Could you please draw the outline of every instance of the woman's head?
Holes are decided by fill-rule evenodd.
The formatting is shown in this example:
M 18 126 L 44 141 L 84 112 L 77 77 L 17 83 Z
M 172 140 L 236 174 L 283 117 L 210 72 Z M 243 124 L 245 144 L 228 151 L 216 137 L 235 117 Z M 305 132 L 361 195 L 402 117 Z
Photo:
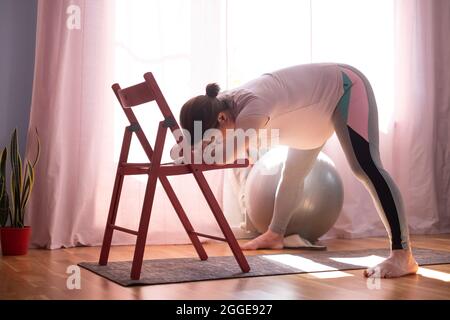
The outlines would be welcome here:
M 206 85 L 206 94 L 197 96 L 187 101 L 180 110 L 180 121 L 181 127 L 189 132 L 191 136 L 191 143 L 192 145 L 198 142 L 194 138 L 202 137 L 205 131 L 212 128 L 223 130 L 230 128 L 234 125 L 234 120 L 230 111 L 230 104 L 224 99 L 218 99 L 217 96 L 220 90 L 219 84 L 214 83 Z M 194 135 L 194 122 L 201 122 L 202 126 L 201 125 L 202 130 L 201 134 Z

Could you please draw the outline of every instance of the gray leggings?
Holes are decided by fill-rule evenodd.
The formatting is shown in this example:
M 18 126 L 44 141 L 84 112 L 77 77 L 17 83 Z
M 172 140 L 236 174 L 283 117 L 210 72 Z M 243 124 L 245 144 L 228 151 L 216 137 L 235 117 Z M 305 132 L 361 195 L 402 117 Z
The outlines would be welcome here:
M 387 171 L 382 166 L 379 153 L 379 140 L 377 108 L 374 94 L 370 84 L 364 75 L 356 69 L 347 65 L 341 65 L 344 82 L 344 94 L 334 112 L 332 119 L 335 131 L 348 162 L 354 174 L 363 184 L 369 192 L 373 200 L 378 213 L 388 233 L 392 249 L 409 249 L 409 234 L 401 195 L 399 190 Z M 310 171 L 322 147 L 316 149 L 308 150 L 289 149 L 287 158 L 277 190 L 273 216 L 269 229 L 280 234 L 284 234 L 290 220 L 299 193 L 293 193 L 289 186 L 304 180 Z M 302 192 L 303 183 L 297 192 Z

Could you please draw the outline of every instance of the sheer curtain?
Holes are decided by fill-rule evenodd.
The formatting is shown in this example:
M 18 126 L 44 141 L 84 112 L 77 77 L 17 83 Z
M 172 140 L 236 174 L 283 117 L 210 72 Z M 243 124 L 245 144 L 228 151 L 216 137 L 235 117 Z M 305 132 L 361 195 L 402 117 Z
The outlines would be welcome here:
M 149 70 L 153 73 L 176 118 L 184 102 L 194 95 L 203 94 L 207 83 L 215 81 L 221 82 L 225 77 L 224 61 L 226 52 L 224 38 L 220 35 L 223 31 L 223 2 L 203 0 L 190 1 L 178 0 L 165 1 L 161 0 L 116 0 L 116 27 L 114 48 L 115 56 L 115 78 L 123 87 L 143 81 L 142 75 Z M 149 231 L 149 243 L 183 243 L 189 240 L 161 186 L 158 183 Z M 191 176 L 177 176 L 169 178 L 194 227 L 201 232 L 219 233 L 220 232 L 197 185 Z M 133 229 L 137 229 L 146 183 L 146 176 L 130 176 L 125 179 L 122 201 L 119 207 L 118 224 Z M 160 111 L 153 103 L 135 109 L 136 113 L 149 140 L 153 143 L 158 123 L 161 119 Z M 114 109 L 115 123 L 111 130 L 114 135 L 115 148 L 114 161 L 118 161 L 124 126 L 128 124 L 119 105 L 115 102 Z M 222 174 L 218 172 L 208 172 L 206 176 L 220 201 L 222 186 Z M 148 161 L 136 138 L 132 143 L 129 161 L 144 162 Z M 171 161 L 168 152 L 176 140 L 168 137 L 163 161 Z M 132 242 L 133 237 L 115 238 L 118 242 Z M 102 224 L 105 216 L 99 215 Z
M 27 153 L 32 155 L 36 151 L 34 128 L 38 128 L 42 144 L 42 157 L 36 169 L 36 183 L 28 208 L 28 223 L 33 227 L 32 245 L 39 247 L 56 248 L 80 245 L 98 245 L 102 241 L 124 128 L 127 123 L 110 87 L 116 81 L 124 87 L 143 81 L 142 75 L 148 71 L 153 72 L 174 113 L 177 114 L 183 102 L 192 96 L 203 93 L 206 81 L 220 81 L 225 78 L 222 18 L 222 1 L 106 0 L 64 0 L 56 2 L 41 0 L 38 5 L 36 60 L 33 95 L 28 137 Z M 152 214 L 148 243 L 186 243 L 188 238 L 162 189 L 158 186 Z M 173 177 L 171 181 L 195 228 L 200 232 L 215 233 L 219 231 L 199 190 L 192 187 L 195 183 L 191 177 Z M 130 176 L 125 181 L 116 224 L 137 230 L 145 186 L 144 178 Z M 154 142 L 156 125 L 161 118 L 155 105 L 149 104 L 136 109 L 150 142 Z M 206 176 L 220 201 L 222 184 L 222 173 L 211 173 Z M 112 242 L 116 244 L 134 243 L 136 238 L 116 231 Z M 147 161 L 134 139 L 129 161 Z M 175 139 L 167 139 L 167 147 L 171 147 Z M 167 152 L 162 161 L 169 160 Z
M 108 1 L 38 1 L 35 65 L 32 100 L 27 147 L 28 158 L 32 159 L 36 151 L 35 127 L 38 129 L 41 143 L 41 156 L 36 168 L 34 187 L 27 210 L 28 223 L 32 228 L 32 246 L 54 248 L 99 243 L 102 227 L 96 223 L 100 220 L 105 223 L 109 194 L 113 183 L 114 167 L 112 162 L 113 152 L 113 140 L 110 135 L 113 127 L 112 98 L 110 88 L 113 78 L 111 67 L 114 57 L 110 49 L 113 43 L 112 35 L 114 31 L 114 9 Z
M 219 82 L 223 89 L 232 88 L 262 73 L 290 65 L 322 61 L 349 63 L 365 73 L 373 85 L 379 107 L 381 152 L 384 163 L 398 181 L 405 197 L 412 230 L 416 232 L 449 231 L 449 215 L 448 122 L 448 55 L 442 54 L 445 34 L 443 27 L 448 28 L 448 1 L 398 1 L 382 0 L 248 0 L 244 1 L 232 0 L 61 0 L 56 3 L 39 0 L 35 78 L 27 152 L 33 154 L 35 147 L 33 133 L 36 126 L 39 130 L 42 143 L 42 157 L 36 171 L 36 184 L 28 209 L 29 222 L 33 228 L 33 245 L 51 248 L 66 246 L 101 244 L 123 132 L 126 121 L 109 85 L 117 81 L 124 87 L 143 81 L 143 72 L 152 71 L 176 116 L 183 103 L 190 97 L 203 93 L 207 82 Z M 350 171 L 334 136 L 323 150 L 334 160 L 345 183 L 345 201 L 341 217 L 326 237 L 350 237 L 386 234 L 368 194 Z M 189 241 L 162 189 L 158 185 L 148 238 L 150 243 L 184 243 Z M 219 233 L 205 202 L 189 177 L 174 177 L 171 181 L 195 227 L 202 232 Z M 117 223 L 132 229 L 137 228 L 145 185 L 143 177 L 126 177 Z M 228 171 L 208 173 L 207 177 L 233 225 L 238 228 L 243 216 Z M 155 106 L 148 104 L 136 110 L 151 143 L 154 138 L 155 124 L 161 119 Z M 81 15 L 80 28 L 67 29 L 68 6 L 79 6 Z M 133 243 L 135 238 L 118 232 L 113 240 L 115 244 Z M 147 161 L 133 140 L 131 161 Z M 425 56 L 430 45 L 433 49 L 433 57 Z M 171 137 L 167 142 L 168 150 L 174 141 Z M 426 125 L 422 133 L 422 117 Z M 169 160 L 167 152 L 163 160 Z
M 450 2 L 443 0 L 433 1 L 429 0 L 365 0 L 319 0 L 249 1 L 227 0 L 228 85 L 232 87 L 271 69 L 299 63 L 322 62 L 337 62 L 350 64 L 361 70 L 368 78 L 373 86 L 378 106 L 380 134 L 380 150 L 383 164 L 398 183 L 404 197 L 411 233 L 450 232 L 449 198 L 450 190 L 449 150 L 450 132 L 448 123 L 450 102 L 449 93 L 450 72 L 449 68 L 450 50 L 446 36 L 450 30 Z M 344 182 L 345 196 L 343 209 L 337 223 L 323 238 L 344 237 L 382 236 L 386 233 L 367 192 L 350 171 L 336 137 L 332 136 L 322 151 L 332 158 Z M 245 215 L 235 175 L 225 171 L 224 204 L 236 228 Z
M 229 54 L 228 67 L 229 84 L 233 86 L 267 71 L 295 64 L 319 62 L 334 62 L 350 64 L 361 70 L 366 75 L 373 85 L 379 107 L 381 152 L 384 163 L 388 170 L 392 169 L 392 158 L 393 121 L 392 116 L 394 92 L 394 6 L 391 0 L 371 0 L 367 1 L 349 0 L 338 1 L 328 0 L 241 1 L 235 0 L 228 0 L 228 50 Z M 347 164 L 343 153 L 334 135 L 322 150 L 333 159 L 344 182 L 345 194 L 344 206 L 340 217 L 334 227 L 325 237 L 383 235 L 385 231 L 372 203 L 371 198 L 364 188 L 354 177 Z M 242 209 L 242 205 L 230 204 L 239 192 L 227 192 L 225 206 L 235 213 Z M 225 172 L 225 183 L 232 187 L 235 182 L 234 177 L 231 173 Z M 234 221 L 238 220 L 237 215 L 233 215 Z M 240 212 L 241 219 L 244 214 Z
M 389 172 L 393 171 L 392 160 L 394 153 L 392 142 L 394 137 L 392 112 L 394 108 L 394 3 L 388 0 L 374 1 L 362 1 L 348 0 L 340 1 L 321 0 L 312 2 L 312 61 L 327 61 L 332 60 L 353 65 L 364 73 L 372 84 L 375 94 L 378 108 L 380 144 L 380 154 L 384 165 Z M 385 235 L 386 231 L 379 218 L 368 192 L 353 175 L 342 152 L 336 137 L 334 135 L 324 148 L 324 152 L 328 154 L 334 161 L 340 173 L 344 183 L 344 204 L 340 217 L 335 225 L 325 237 L 356 237 Z
M 396 123 L 394 141 L 395 151 L 393 168 L 405 197 L 406 210 L 410 215 L 410 225 L 413 233 L 450 232 L 450 65 L 450 44 L 449 40 L 450 24 L 450 1 L 443 0 L 429 1 L 413 0 L 415 1 L 399 0 L 396 4 L 396 77 L 395 117 Z

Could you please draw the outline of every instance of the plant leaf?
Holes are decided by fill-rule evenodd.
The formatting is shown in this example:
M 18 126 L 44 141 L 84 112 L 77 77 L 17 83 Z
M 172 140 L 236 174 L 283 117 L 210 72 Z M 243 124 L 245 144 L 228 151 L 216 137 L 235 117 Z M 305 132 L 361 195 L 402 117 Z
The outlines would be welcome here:
M 0 176 L 6 176 L 6 166 L 7 150 L 8 149 L 4 148 L 0 156 Z
M 6 192 L 6 184 L 5 177 L 1 175 L 0 180 L 0 188 L 1 186 L 0 195 L 0 226 L 5 226 L 7 221 L 10 214 L 9 201 L 8 195 Z
M 13 136 L 11 142 L 11 158 L 14 158 L 14 162 L 15 166 L 12 166 L 14 174 L 15 174 L 18 183 L 18 189 L 20 190 L 22 186 L 22 162 L 20 154 L 18 142 L 17 129 L 15 129 L 13 133 Z
M 11 172 L 10 186 L 11 194 L 11 198 L 14 199 L 15 195 L 15 193 L 14 182 L 12 178 L 13 174 Z M 14 226 L 15 222 L 15 214 L 14 201 L 12 201 L 11 206 L 12 211 L 11 226 Z
M 34 171 L 32 166 L 30 162 L 28 160 L 27 164 L 24 177 L 24 181 L 21 199 L 21 211 L 22 217 L 21 215 L 21 220 L 24 221 L 24 217 L 25 209 L 30 194 L 32 190 L 33 183 L 34 177 Z
M 15 129 L 12 135 L 10 145 L 11 174 L 11 192 L 13 215 L 13 220 L 12 222 L 13 226 L 20 226 L 22 223 L 21 219 L 22 215 L 21 210 L 21 202 L 22 180 L 22 162 L 19 151 L 17 132 L 17 129 Z
M 9 200 L 8 195 L 6 189 L 6 166 L 7 150 L 8 149 L 4 148 L 0 156 L 0 226 L 5 226 L 8 219 L 9 213 L 10 215 Z
M 38 131 L 36 127 L 35 130 L 37 142 L 37 152 L 36 157 L 33 163 L 32 167 L 34 168 L 38 161 L 40 157 L 40 141 Z

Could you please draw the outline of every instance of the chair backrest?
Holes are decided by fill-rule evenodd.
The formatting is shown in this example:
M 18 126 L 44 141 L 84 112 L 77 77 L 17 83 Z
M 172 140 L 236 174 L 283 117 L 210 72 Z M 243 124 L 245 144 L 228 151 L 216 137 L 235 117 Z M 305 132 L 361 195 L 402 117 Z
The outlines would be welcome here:
M 147 72 L 144 76 L 145 81 L 130 87 L 122 89 L 120 87 L 117 83 L 112 86 L 112 88 L 124 111 L 127 116 L 132 115 L 133 122 L 139 123 L 131 110 L 131 108 L 148 102 L 155 101 L 159 108 L 167 124 L 167 126 L 172 132 L 180 128 L 161 90 L 156 82 L 155 78 L 151 72 Z
M 153 94 L 151 90 L 146 82 L 143 82 L 138 84 L 124 89 L 120 89 L 118 92 L 119 97 L 123 107 L 128 108 L 143 104 L 151 101 L 155 100 L 155 96 Z
M 112 88 L 124 111 L 131 125 L 139 128 L 139 122 L 131 108 L 148 102 L 155 101 L 159 108 L 164 118 L 165 124 L 173 133 L 176 129 L 181 129 L 165 99 L 152 73 L 149 72 L 144 74 L 145 81 L 141 83 L 122 89 L 117 83 L 112 86 Z M 178 140 L 177 143 L 181 142 L 182 137 L 179 135 L 174 135 L 175 139 Z

